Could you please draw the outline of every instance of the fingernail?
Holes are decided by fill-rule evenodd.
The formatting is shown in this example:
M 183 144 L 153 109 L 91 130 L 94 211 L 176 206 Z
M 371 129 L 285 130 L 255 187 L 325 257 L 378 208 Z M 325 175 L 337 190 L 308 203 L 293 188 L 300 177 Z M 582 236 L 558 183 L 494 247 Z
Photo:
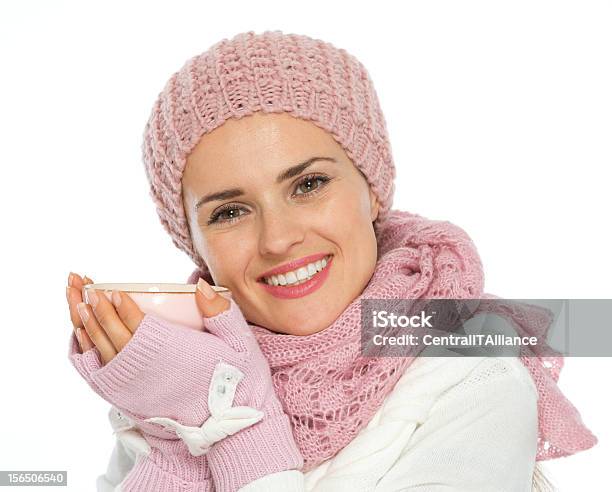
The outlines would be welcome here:
M 197 288 L 207 299 L 212 300 L 215 296 L 215 292 L 212 288 L 207 282 L 200 278 L 197 284 Z
M 95 308 L 98 302 L 98 297 L 94 289 L 88 289 L 86 290 L 86 294 L 87 302 L 94 308 Z
M 86 276 L 83 278 L 84 282 L 84 283 L 89 284 L 94 282 Z
M 71 272 L 70 271 L 68 278 L 68 285 L 71 286 L 72 286 L 72 283 L 74 278 L 74 274 Z
M 87 310 L 86 305 L 85 303 L 80 303 L 78 304 L 77 305 L 77 309 L 80 316 L 83 322 L 84 323 L 88 323 L 87 322 L 89 318 L 89 314 Z
M 66 289 L 66 297 L 69 302 L 70 300 L 70 286 L 67 286 Z
M 118 308 L 120 306 L 121 302 L 121 297 L 118 291 L 117 290 L 113 290 L 111 295 L 114 306 Z
M 76 336 L 79 343 L 79 345 L 83 346 L 82 345 L 82 336 L 81 332 L 82 328 L 78 327 L 76 329 Z

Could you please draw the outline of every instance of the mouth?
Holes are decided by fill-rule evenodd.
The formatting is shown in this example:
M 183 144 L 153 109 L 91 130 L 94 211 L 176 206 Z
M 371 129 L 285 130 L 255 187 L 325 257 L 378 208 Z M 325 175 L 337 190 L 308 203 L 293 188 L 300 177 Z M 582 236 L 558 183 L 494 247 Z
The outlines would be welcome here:
M 322 287 L 329 276 L 331 266 L 333 262 L 333 255 L 327 255 L 321 259 L 292 271 L 261 278 L 258 282 L 267 293 L 279 299 L 287 300 L 301 298 L 310 295 Z M 281 284 L 285 281 L 285 285 Z
M 333 256 L 331 253 L 322 258 L 290 271 L 273 275 L 258 277 L 257 282 L 276 287 L 290 287 L 300 285 L 309 281 L 318 275 L 327 267 Z

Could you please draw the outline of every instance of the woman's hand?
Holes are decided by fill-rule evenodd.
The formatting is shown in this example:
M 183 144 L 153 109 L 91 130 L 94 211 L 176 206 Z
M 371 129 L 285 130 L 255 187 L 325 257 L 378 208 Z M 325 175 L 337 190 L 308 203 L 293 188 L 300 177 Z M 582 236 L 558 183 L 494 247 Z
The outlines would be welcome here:
M 77 309 L 77 305 L 83 302 L 82 297 L 82 289 L 84 285 L 93 283 L 93 281 L 86 276 L 82 278 L 77 274 L 71 272 L 68 277 L 68 284 L 66 288 L 66 295 L 69 308 L 70 316 L 73 326 L 75 335 L 79 343 L 81 351 L 84 352 L 95 346 L 84 329 L 83 323 Z
M 69 287 L 67 287 L 67 295 L 71 317 L 82 353 L 96 346 L 100 354 L 103 364 L 107 364 L 111 360 L 125 347 L 140 324 L 145 315 L 131 297 L 123 292 L 115 290 L 111 294 L 112 304 L 104 294 L 91 289 L 86 290 L 86 302 L 82 301 L 81 290 L 85 284 L 94 283 L 90 279 L 84 280 L 72 272 L 69 276 Z M 202 316 L 211 317 L 228 309 L 230 305 L 229 301 L 214 291 L 204 280 L 200 279 L 198 284 L 200 288 L 196 290 L 196 303 Z
M 96 304 L 88 288 L 85 295 L 89 304 L 77 303 L 90 316 L 82 323 L 96 349 L 78 353 L 78 345 L 72 335 L 69 350 L 69 358 L 74 367 L 96 393 L 132 420 L 149 445 L 159 451 L 154 463 L 142 460 L 139 469 L 130 476 L 150 476 L 152 467 L 156 469 L 160 477 L 169 471 L 181 481 L 204 482 L 211 473 L 218 491 L 235 491 L 265 475 L 302 467 L 303 460 L 293 436 L 291 424 L 275 392 L 269 365 L 249 325 L 235 300 L 224 298 L 201 279 L 195 294 L 198 308 L 202 314 L 203 330 L 194 330 L 141 311 L 126 293 L 118 293 L 121 301 L 115 305 L 99 290 Z M 181 463 L 179 468 L 173 469 L 174 463 Z M 244 455 L 249 457 L 248 463 L 244 463 Z

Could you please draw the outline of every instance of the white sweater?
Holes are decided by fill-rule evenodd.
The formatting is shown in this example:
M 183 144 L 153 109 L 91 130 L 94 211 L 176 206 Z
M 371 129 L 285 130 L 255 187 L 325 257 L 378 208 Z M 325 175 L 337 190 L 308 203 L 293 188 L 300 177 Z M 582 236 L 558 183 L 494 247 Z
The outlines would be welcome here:
M 532 490 L 532 477 L 534 470 L 538 436 L 537 391 L 529 372 L 517 357 L 424 357 L 428 354 L 451 353 L 441 348 L 428 347 L 408 368 L 369 423 L 349 444 L 333 457 L 306 473 L 293 470 L 265 476 L 241 488 L 239 492 L 303 492 L 416 491 L 420 492 L 463 491 L 527 492 Z M 97 478 L 98 492 L 117 492 L 121 490 L 120 483 L 132 467 L 136 454 L 146 452 L 146 442 L 136 431 L 117 432 L 117 441 L 105 474 Z

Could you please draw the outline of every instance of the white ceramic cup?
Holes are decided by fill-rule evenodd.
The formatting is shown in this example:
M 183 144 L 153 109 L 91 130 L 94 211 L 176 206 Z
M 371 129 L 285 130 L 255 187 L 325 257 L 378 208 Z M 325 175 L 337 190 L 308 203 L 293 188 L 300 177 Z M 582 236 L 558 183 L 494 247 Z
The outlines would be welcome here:
M 196 284 L 162 283 L 97 283 L 84 285 L 82 293 L 83 298 L 87 303 L 87 290 L 92 289 L 104 293 L 110 302 L 113 289 L 129 295 L 144 313 L 158 316 L 169 322 L 181 325 L 198 330 L 203 330 L 202 317 L 196 303 L 195 296 Z M 213 289 L 221 295 L 229 299 L 232 291 L 224 287 L 212 286 Z

